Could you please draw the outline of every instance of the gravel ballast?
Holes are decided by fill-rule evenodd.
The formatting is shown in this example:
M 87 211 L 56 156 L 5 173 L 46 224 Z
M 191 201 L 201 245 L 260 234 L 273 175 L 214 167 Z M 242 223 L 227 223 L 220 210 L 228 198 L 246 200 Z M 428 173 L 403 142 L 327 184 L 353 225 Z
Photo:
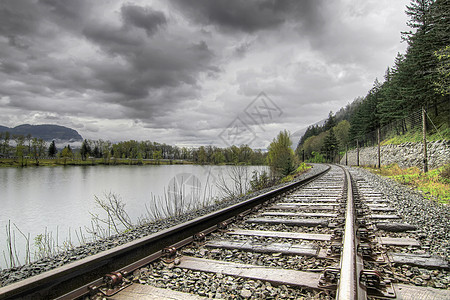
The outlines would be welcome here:
M 403 219 L 412 225 L 416 225 L 424 236 L 423 243 L 429 244 L 431 254 L 442 256 L 449 260 L 450 258 L 450 207 L 425 198 L 420 192 L 400 184 L 391 179 L 381 177 L 363 169 L 350 168 L 353 176 L 360 176 L 379 189 L 395 208 L 397 214 L 401 215 Z
M 420 240 L 421 247 L 409 247 L 383 246 L 382 252 L 407 253 L 422 255 L 430 254 L 436 257 L 442 257 L 449 262 L 450 244 L 450 208 L 433 200 L 425 199 L 421 193 L 410 188 L 401 185 L 390 179 L 381 177 L 363 169 L 352 168 L 350 171 L 354 180 L 361 180 L 373 187 L 383 194 L 382 198 L 388 201 L 390 206 L 395 209 L 395 214 L 401 217 L 401 221 L 417 227 L 418 231 L 403 233 L 398 233 L 386 232 L 382 230 L 377 231 L 378 236 L 413 238 Z M 450 289 L 450 274 L 448 270 L 442 269 L 438 270 L 428 269 L 422 267 L 410 266 L 406 264 L 386 266 L 375 264 L 369 261 L 364 261 L 364 267 L 367 269 L 375 269 L 379 271 L 385 279 L 389 279 L 394 282 L 443 289 Z

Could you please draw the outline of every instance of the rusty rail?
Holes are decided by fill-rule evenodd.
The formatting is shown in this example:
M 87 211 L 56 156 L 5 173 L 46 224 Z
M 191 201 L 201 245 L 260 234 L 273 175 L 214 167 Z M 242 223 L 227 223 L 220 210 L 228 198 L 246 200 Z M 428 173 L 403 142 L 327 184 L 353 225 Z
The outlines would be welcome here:
M 113 272 L 130 272 L 160 257 L 164 248 L 174 245 L 178 247 L 193 241 L 193 236 L 201 232 L 210 232 L 222 224 L 233 219 L 240 214 L 248 213 L 254 207 L 283 194 L 294 188 L 308 183 L 326 173 L 331 167 L 327 169 L 300 181 L 270 191 L 237 204 L 147 236 L 117 247 L 80 260 L 10 285 L 0 288 L 0 300 L 7 299 L 41 299 L 68 298 L 72 299 L 86 295 L 92 291 L 92 287 L 101 284 L 104 275 Z

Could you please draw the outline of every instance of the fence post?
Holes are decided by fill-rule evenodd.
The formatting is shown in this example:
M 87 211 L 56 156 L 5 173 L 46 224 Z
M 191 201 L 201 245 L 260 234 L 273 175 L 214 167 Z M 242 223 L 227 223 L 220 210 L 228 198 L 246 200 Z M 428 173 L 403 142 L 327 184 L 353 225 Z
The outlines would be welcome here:
M 423 169 L 425 173 L 428 172 L 428 168 L 427 149 L 426 130 L 426 111 L 424 107 L 422 107 L 422 118 L 423 136 Z
M 348 165 L 348 144 L 346 144 L 346 148 L 345 159 L 345 163 L 347 167 Z
M 302 151 L 302 162 L 305 162 L 305 152 L 303 148 Z
M 357 141 L 357 161 L 356 165 L 359 166 L 359 142 L 357 139 L 356 143 Z
M 378 128 L 377 131 L 377 139 L 378 147 L 377 152 L 378 156 L 377 167 L 379 170 L 381 167 L 381 159 L 380 142 L 380 128 Z

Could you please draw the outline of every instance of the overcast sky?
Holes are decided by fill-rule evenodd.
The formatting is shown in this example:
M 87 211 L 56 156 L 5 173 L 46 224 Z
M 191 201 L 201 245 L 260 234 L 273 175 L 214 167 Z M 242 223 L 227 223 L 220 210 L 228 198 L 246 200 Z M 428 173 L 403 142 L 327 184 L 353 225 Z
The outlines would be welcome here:
M 381 80 L 387 67 L 392 65 L 397 52 L 404 52 L 406 47 L 399 32 L 406 30 L 405 0 L 284 1 L 280 0 L 245 1 L 225 0 L 120 1 L 116 0 L 65 1 L 51 0 L 1 0 L 0 5 L 0 125 L 12 127 L 22 124 L 56 124 L 74 128 L 85 138 L 116 141 L 133 139 L 157 141 L 181 146 L 247 144 L 254 148 L 265 148 L 280 130 L 287 129 L 292 133 L 326 117 L 329 111 L 336 111 L 357 97 L 365 95 L 377 77 Z

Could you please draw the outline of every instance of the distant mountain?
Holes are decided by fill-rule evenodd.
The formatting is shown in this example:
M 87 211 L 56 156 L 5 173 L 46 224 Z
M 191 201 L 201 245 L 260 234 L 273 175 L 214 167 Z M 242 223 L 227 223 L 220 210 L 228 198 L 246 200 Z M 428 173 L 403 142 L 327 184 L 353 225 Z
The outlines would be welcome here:
M 82 136 L 75 130 L 64 126 L 44 124 L 45 125 L 34 125 L 24 124 L 11 128 L 0 125 L 0 132 L 8 132 L 12 135 L 23 135 L 25 136 L 29 134 L 33 137 L 42 139 L 46 141 L 58 140 L 74 142 L 83 140 Z

